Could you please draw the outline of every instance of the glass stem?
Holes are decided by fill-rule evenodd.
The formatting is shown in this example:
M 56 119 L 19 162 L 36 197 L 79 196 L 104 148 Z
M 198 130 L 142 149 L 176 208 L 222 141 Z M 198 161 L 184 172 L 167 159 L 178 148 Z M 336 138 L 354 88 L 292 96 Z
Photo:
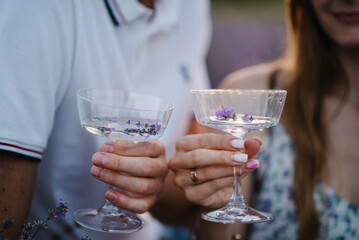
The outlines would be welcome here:
M 236 207 L 240 207 L 245 208 L 247 205 L 244 199 L 242 190 L 241 177 L 241 173 L 242 169 L 239 169 L 239 177 L 237 174 L 237 169 L 235 166 L 233 169 L 234 179 L 233 186 L 233 190 L 232 194 L 231 199 L 228 205 L 231 206 Z
M 98 209 L 98 211 L 106 214 L 107 213 L 111 214 L 112 213 L 116 213 L 120 210 L 119 209 L 118 207 L 114 205 L 106 199 L 105 200 L 105 201 L 103 205 Z M 110 189 L 114 189 L 114 187 L 112 186 L 110 186 Z
M 245 214 L 247 211 L 247 203 L 245 202 L 242 190 L 242 184 L 241 180 L 242 170 L 242 166 L 239 170 L 239 174 L 237 174 L 237 168 L 233 166 L 233 176 L 234 174 L 233 189 L 231 199 L 229 203 L 227 205 L 227 210 L 225 210 L 229 213 L 230 212 L 232 213 L 233 211 L 241 215 L 241 214 Z M 242 140 L 243 140 L 243 136 L 236 136 L 238 137 Z M 244 148 L 239 151 L 244 154 Z

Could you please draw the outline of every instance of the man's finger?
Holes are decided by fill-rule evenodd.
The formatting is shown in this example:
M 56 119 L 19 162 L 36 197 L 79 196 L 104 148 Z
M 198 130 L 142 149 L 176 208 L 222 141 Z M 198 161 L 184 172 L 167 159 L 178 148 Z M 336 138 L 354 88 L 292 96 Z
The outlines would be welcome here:
M 165 152 L 165 148 L 163 144 L 160 140 L 156 140 L 156 141 L 133 143 L 134 142 L 120 141 L 116 141 L 108 142 L 104 144 L 100 147 L 100 152 L 106 152 L 113 153 L 124 156 L 136 156 L 155 157 Z

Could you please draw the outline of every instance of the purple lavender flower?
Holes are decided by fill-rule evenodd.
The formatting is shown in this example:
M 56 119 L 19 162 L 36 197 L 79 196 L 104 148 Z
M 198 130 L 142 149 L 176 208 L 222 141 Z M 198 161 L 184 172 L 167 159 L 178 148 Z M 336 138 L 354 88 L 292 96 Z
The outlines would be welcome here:
M 229 106 L 223 106 L 222 104 L 222 109 L 217 111 L 216 114 L 217 119 L 222 120 L 226 120 L 230 118 L 232 118 L 234 120 L 236 119 L 236 115 L 234 111 L 233 107 Z
M 49 211 L 49 218 L 52 219 L 59 219 L 65 217 L 68 209 L 69 208 L 67 203 L 62 201 L 62 200 L 60 197 L 58 204 L 57 202 L 56 208 L 55 210 L 51 209 L 47 210 Z
M 11 225 L 15 222 L 13 218 L 11 217 L 8 218 L 7 216 L 2 222 L 2 228 L 0 230 L 0 240 L 5 240 L 8 238 L 5 238 L 4 234 L 3 236 L 4 231 L 11 227 Z
M 7 218 L 2 221 L 2 229 L 5 230 L 7 229 L 15 222 L 13 218 L 11 217 Z
M 254 118 L 253 117 L 251 113 L 245 113 L 243 117 L 242 118 L 243 121 L 248 123 L 252 122 Z
M 30 237 L 31 232 L 32 228 L 32 223 L 30 222 L 26 223 L 25 223 L 23 228 L 22 231 L 20 239 L 23 240 L 28 240 Z
M 158 121 L 156 121 L 155 128 L 155 132 L 158 133 L 159 133 L 159 132 L 161 129 L 161 124 L 158 123 Z
M 135 124 L 139 127 L 140 127 L 144 125 L 145 124 L 141 121 L 139 121 Z
M 154 124 L 154 121 L 150 119 L 148 119 L 147 122 L 138 121 L 135 125 L 138 127 L 136 128 L 127 128 L 124 130 L 122 132 L 133 137 L 136 133 L 147 138 L 151 136 L 152 135 L 157 135 L 159 132 L 161 128 L 161 125 L 157 120 Z M 129 120 L 126 122 L 128 123 L 131 121 Z
M 44 220 L 46 221 L 40 220 L 34 220 L 32 223 L 32 227 L 37 229 L 40 230 L 44 230 L 48 229 L 48 226 L 46 222 L 48 221 Z

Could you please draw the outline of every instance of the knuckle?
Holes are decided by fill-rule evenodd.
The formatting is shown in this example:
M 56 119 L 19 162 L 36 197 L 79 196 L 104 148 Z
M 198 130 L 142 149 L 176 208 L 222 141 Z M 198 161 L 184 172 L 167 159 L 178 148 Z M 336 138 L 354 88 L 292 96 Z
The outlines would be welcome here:
M 123 166 L 123 159 L 119 156 L 116 157 L 116 158 L 111 161 L 113 161 L 113 165 L 115 170 L 122 170 Z
M 179 151 L 183 149 L 185 145 L 185 141 L 186 142 L 184 137 L 183 137 L 179 139 L 178 139 L 176 143 L 176 150 Z
M 227 162 L 229 161 L 231 157 L 230 158 L 230 153 L 229 153 L 225 151 L 220 151 L 219 154 L 219 159 L 223 162 Z
M 214 204 L 215 206 L 215 199 L 214 195 L 212 195 L 210 196 L 202 202 L 202 205 L 205 207 L 213 207 Z
M 200 135 L 199 135 L 197 140 L 198 142 L 199 148 L 206 148 L 207 144 L 208 133 L 207 135 L 202 134 Z
M 165 176 L 167 175 L 169 170 L 168 165 L 166 162 L 162 161 L 159 165 L 160 165 L 159 170 L 160 170 L 159 173 L 160 171 L 160 176 Z
M 220 189 L 222 186 L 221 182 L 222 183 L 221 179 L 216 179 L 212 181 L 212 185 L 213 189 Z
M 181 179 L 180 177 L 175 176 L 174 181 L 175 185 L 180 188 L 182 188 Z
M 150 207 L 150 205 L 148 201 L 143 201 L 142 203 L 138 205 L 137 213 L 145 213 Z
M 152 142 L 155 144 L 156 148 L 158 148 L 160 152 L 164 152 L 165 150 L 165 145 L 161 142 L 163 141 L 157 140 Z
M 184 153 L 180 153 L 178 151 L 168 163 L 168 167 L 172 170 L 174 171 L 178 170 L 179 166 L 179 163 L 184 162 L 180 159 L 182 159 L 184 155 Z
M 191 160 L 195 166 L 196 166 L 200 165 L 201 161 L 201 151 L 199 150 L 195 150 L 193 151 L 192 151 L 190 155 L 191 159 Z
M 185 190 L 185 198 L 189 200 L 191 202 L 195 202 L 195 199 L 194 201 L 192 191 L 187 188 Z
M 151 142 L 146 142 L 144 146 L 144 155 L 147 156 L 152 156 L 156 149 L 156 144 Z
M 128 208 L 129 206 L 130 200 L 126 197 L 119 197 L 121 198 L 116 198 L 118 199 L 114 202 L 111 202 L 118 207 L 123 208 Z
M 116 186 L 114 187 L 118 187 L 120 185 L 120 181 L 118 177 L 117 178 L 117 174 L 108 173 L 107 175 L 108 177 L 107 176 L 108 181 L 110 184 Z
M 114 147 L 114 152 L 117 153 L 125 153 L 128 149 L 127 143 L 126 145 L 125 143 L 120 141 L 116 141 L 116 143 L 115 141 L 113 145 Z
M 171 159 L 168 163 L 168 168 L 175 172 L 176 168 L 176 164 L 174 159 Z
M 155 169 L 156 169 L 155 167 L 155 163 L 154 165 L 153 161 L 149 160 L 148 161 L 144 161 L 142 165 L 142 174 L 146 176 L 152 175 Z
M 144 181 L 139 185 L 138 189 L 139 193 L 144 194 L 148 194 L 150 192 L 151 188 L 151 187 L 148 181 Z
M 187 187 L 185 190 L 185 194 L 186 200 L 187 198 L 190 202 L 198 204 L 202 203 L 201 202 L 201 198 L 199 197 L 201 197 L 197 190 L 199 190 L 195 187 Z

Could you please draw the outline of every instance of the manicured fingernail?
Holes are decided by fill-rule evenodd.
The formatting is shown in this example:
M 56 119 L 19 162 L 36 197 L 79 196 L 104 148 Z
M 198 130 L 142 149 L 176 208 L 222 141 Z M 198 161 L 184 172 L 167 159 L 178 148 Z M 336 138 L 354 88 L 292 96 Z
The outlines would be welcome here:
M 111 191 L 107 191 L 106 194 L 106 199 L 110 201 L 110 202 L 114 202 L 117 198 L 117 195 Z
M 100 148 L 100 151 L 112 153 L 114 152 L 114 148 L 112 144 L 108 143 L 107 144 L 103 144 Z
M 261 146 L 263 142 L 261 138 L 257 137 L 254 137 L 259 143 Z
M 93 164 L 100 166 L 103 166 L 106 160 L 106 159 L 105 155 L 104 155 L 100 153 L 96 153 L 93 157 L 92 160 Z
M 252 169 L 260 167 L 258 166 L 260 165 L 258 160 L 253 160 L 248 162 L 247 162 L 245 166 L 247 169 Z
M 248 159 L 248 155 L 246 154 L 240 153 L 239 153 L 232 155 L 232 157 L 233 161 L 242 163 L 247 162 Z
M 240 139 L 235 139 L 230 142 L 230 143 L 233 148 L 243 148 L 244 146 L 244 141 Z
M 95 166 L 94 165 L 91 169 L 91 174 L 98 177 L 102 177 L 101 176 L 103 172 L 103 169 Z

